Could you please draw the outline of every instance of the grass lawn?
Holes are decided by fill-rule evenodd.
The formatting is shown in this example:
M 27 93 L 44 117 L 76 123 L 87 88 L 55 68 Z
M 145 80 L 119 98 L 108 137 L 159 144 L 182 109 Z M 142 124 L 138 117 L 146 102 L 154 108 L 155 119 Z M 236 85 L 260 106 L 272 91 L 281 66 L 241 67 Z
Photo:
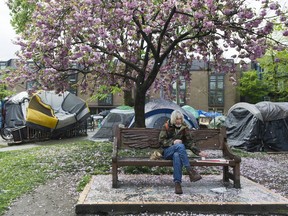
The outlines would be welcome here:
M 4 152 L 0 152 L 0 215 L 3 215 L 5 211 L 9 206 L 13 200 L 32 190 L 39 185 L 44 184 L 47 180 L 55 178 L 61 174 L 66 173 L 74 174 L 79 173 L 83 174 L 83 177 L 79 183 L 77 189 L 78 191 L 82 191 L 86 184 L 89 182 L 92 175 L 103 174 L 110 174 L 111 166 L 112 142 L 95 142 L 86 140 L 74 141 L 71 138 L 71 142 L 60 140 L 58 144 L 51 145 L 45 145 L 33 148 L 22 150 Z M 143 173 L 164 174 L 172 174 L 172 168 L 168 167 L 155 167 L 151 168 L 147 167 L 122 167 L 122 172 L 129 174 Z M 127 155 L 127 154 L 138 155 L 142 154 L 146 155 L 150 153 L 142 150 L 138 150 L 136 151 L 128 151 L 120 152 L 120 154 Z M 211 167 L 204 170 L 206 171 L 201 174 L 214 174 L 220 172 L 215 168 Z M 243 157 L 247 155 L 241 151 L 236 153 L 239 154 Z
M 37 186 L 44 183 L 48 180 L 56 177 L 62 173 L 70 173 L 85 172 L 83 179 L 79 184 L 78 190 L 82 190 L 85 185 L 90 180 L 89 176 L 97 174 L 108 174 L 110 169 L 112 147 L 112 143 L 100 143 L 89 141 L 80 141 L 62 144 L 60 139 L 59 144 L 37 147 L 29 149 L 5 152 L 0 152 L 0 215 L 3 215 L 6 210 L 14 199 L 32 190 Z

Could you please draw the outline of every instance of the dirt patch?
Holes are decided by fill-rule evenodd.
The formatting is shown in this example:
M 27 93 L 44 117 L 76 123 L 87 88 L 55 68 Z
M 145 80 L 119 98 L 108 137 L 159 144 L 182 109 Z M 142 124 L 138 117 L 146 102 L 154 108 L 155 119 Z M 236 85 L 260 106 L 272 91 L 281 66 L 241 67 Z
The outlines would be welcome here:
M 15 201 L 10 207 L 9 211 L 3 215 L 8 216 L 18 216 L 22 215 L 29 216 L 72 216 L 76 215 L 74 206 L 77 201 L 79 194 L 76 190 L 77 184 L 79 180 L 79 176 L 71 175 L 65 175 L 49 181 L 44 185 L 39 186 L 33 191 L 23 196 Z

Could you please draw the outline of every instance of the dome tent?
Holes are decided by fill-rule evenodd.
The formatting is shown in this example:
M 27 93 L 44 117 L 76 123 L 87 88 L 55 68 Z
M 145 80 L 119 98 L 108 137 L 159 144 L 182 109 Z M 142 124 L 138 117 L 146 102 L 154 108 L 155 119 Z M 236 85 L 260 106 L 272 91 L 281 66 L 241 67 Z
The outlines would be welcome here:
M 113 137 L 113 127 L 117 125 L 122 124 L 127 127 L 134 116 L 134 110 L 132 107 L 126 106 L 120 106 L 110 110 L 108 115 L 105 117 L 101 123 L 102 125 L 100 129 L 93 135 L 92 139 L 110 139 L 110 141 Z
M 160 98 L 162 99 L 156 99 L 152 100 L 145 105 L 145 124 L 147 128 L 162 128 L 163 124 L 169 119 L 170 119 L 171 114 L 174 110 L 178 110 L 182 112 L 184 116 L 184 120 L 188 126 L 190 128 L 194 128 L 198 129 L 199 127 L 197 121 L 197 120 L 193 115 L 193 114 L 180 107 L 180 106 L 173 102 Z M 135 122 L 134 121 L 134 117 L 129 127 L 133 127 Z
M 199 114 L 198 110 L 197 110 L 192 107 L 188 105 L 186 105 L 182 106 L 183 109 L 193 114 L 193 115 L 197 120 L 199 118 Z
M 28 92 L 24 91 L 10 97 L 7 101 L 4 102 L 3 109 L 4 109 L 3 113 L 5 113 L 4 120 L 5 120 L 4 125 L 4 127 L 10 128 L 14 128 L 18 127 L 25 126 L 26 120 L 26 110 L 28 106 L 29 100 Z
M 258 151 L 262 150 L 273 151 L 288 151 L 288 129 L 287 125 L 288 121 L 288 102 L 261 102 L 256 104 L 242 103 L 238 103 L 232 106 L 229 110 L 225 121 L 225 125 L 227 129 L 227 135 L 228 145 L 243 148 L 248 151 Z
M 55 138 L 59 138 L 68 135 L 73 136 L 80 135 L 80 130 L 82 134 L 86 132 L 86 119 L 90 114 L 86 103 L 76 96 L 68 92 L 60 93 L 57 94 L 53 91 L 40 91 L 36 93 L 30 98 L 28 92 L 24 91 L 13 96 L 6 101 L 4 105 L 5 112 L 3 113 L 5 117 L 5 128 L 8 128 L 12 135 L 13 141 L 18 143 L 36 140 Z
M 65 130 L 73 128 L 75 125 L 80 124 L 86 122 L 87 118 L 90 116 L 90 112 L 86 102 L 81 99 L 75 95 L 67 91 L 58 93 L 54 91 L 47 91 L 41 90 L 34 94 L 31 98 L 28 107 L 27 112 L 27 116 L 26 125 L 32 128 L 44 130 L 49 131 Z
M 145 124 L 147 128 L 161 128 L 166 121 L 170 119 L 171 113 L 175 110 L 180 110 L 184 115 L 185 122 L 187 123 L 190 128 L 194 128 L 199 129 L 198 124 L 196 118 L 190 113 L 189 113 L 173 102 L 162 99 L 155 99 L 145 104 Z M 102 122 L 103 124 L 99 130 L 95 134 L 91 139 L 113 139 L 113 126 L 121 124 L 127 127 L 134 127 L 135 121 L 134 115 L 134 110 L 131 106 L 128 110 L 126 106 L 121 106 L 111 110 L 110 109 L 110 113 L 106 116 Z

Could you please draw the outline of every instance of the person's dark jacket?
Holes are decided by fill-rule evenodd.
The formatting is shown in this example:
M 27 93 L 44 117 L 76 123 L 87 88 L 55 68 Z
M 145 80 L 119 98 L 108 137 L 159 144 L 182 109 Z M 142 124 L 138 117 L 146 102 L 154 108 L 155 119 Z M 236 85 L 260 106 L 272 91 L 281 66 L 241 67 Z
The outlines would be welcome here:
M 190 149 L 194 154 L 199 155 L 200 151 L 199 148 L 196 147 L 193 142 L 193 138 L 191 134 L 190 132 L 189 134 L 189 129 L 186 123 L 182 123 L 181 127 L 179 128 L 172 124 L 171 123 L 169 119 L 163 126 L 160 132 L 159 137 L 159 142 L 162 148 L 166 148 L 173 145 L 174 140 L 178 139 L 182 140 L 183 144 L 185 145 L 186 149 Z

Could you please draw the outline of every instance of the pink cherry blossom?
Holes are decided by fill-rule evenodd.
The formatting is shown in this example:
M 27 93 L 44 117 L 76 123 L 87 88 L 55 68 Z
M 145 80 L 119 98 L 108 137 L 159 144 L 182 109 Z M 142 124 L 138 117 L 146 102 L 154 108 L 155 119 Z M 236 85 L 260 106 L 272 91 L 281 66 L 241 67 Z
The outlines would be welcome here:
M 237 58 L 250 59 L 260 58 L 270 46 L 277 50 L 285 48 L 285 44 L 277 43 L 276 39 L 271 38 L 275 26 L 283 31 L 283 36 L 288 36 L 288 25 L 286 21 L 287 14 L 275 0 L 261 0 L 261 12 L 255 11 L 249 4 L 245 5 L 242 0 L 191 0 L 187 1 L 175 0 L 164 1 L 140 0 L 107 1 L 95 0 L 71 0 L 67 1 L 29 0 L 35 7 L 31 21 L 23 33 L 21 38 L 15 42 L 21 47 L 19 54 L 19 69 L 6 81 L 10 83 L 25 76 L 38 81 L 40 87 L 44 89 L 52 89 L 67 88 L 67 76 L 73 73 L 82 75 L 77 84 L 81 87 L 83 92 L 90 90 L 97 92 L 100 86 L 118 86 L 124 89 L 135 87 L 135 100 L 136 126 L 144 126 L 143 119 L 138 119 L 138 114 L 144 112 L 145 97 L 146 93 L 154 92 L 163 86 L 164 95 L 168 95 L 174 81 L 181 73 L 188 81 L 190 74 L 185 70 L 181 71 L 174 69 L 184 64 L 191 64 L 196 59 L 205 61 L 211 65 L 215 71 L 230 72 L 235 70 L 235 65 L 231 64 L 227 65 L 227 60 L 224 56 L 225 52 L 233 48 L 238 51 Z M 28 60 L 37 63 L 37 73 L 25 65 Z

